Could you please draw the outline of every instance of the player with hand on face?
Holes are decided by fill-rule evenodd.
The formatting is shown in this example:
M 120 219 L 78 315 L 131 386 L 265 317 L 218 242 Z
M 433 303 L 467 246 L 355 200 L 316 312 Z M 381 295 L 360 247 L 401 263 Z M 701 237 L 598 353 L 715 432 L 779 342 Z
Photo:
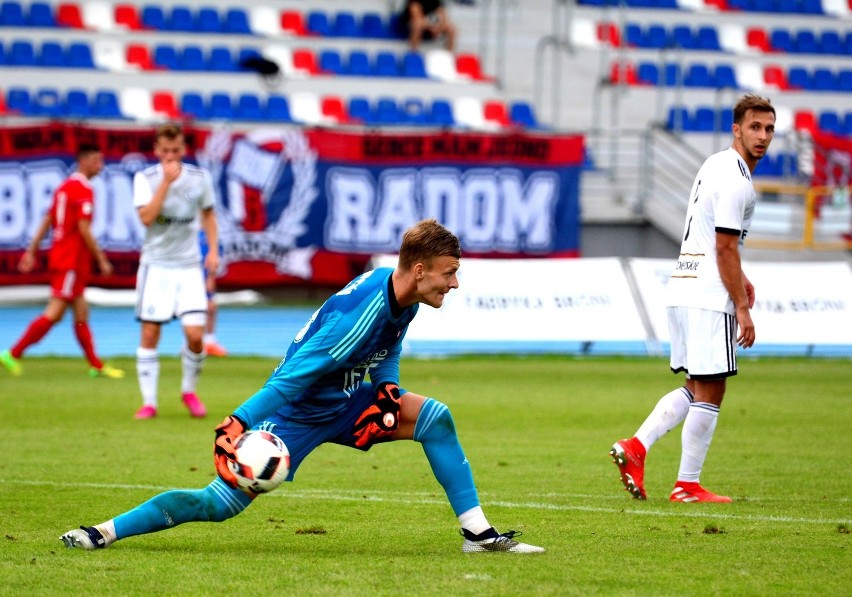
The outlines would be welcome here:
M 439 309 L 447 293 L 458 286 L 457 271 L 460 264 L 460 246 L 458 238 L 434 220 L 422 220 L 404 233 L 397 267 L 372 270 L 357 277 L 320 307 L 303 327 L 264 386 L 229 415 L 216 429 L 214 460 L 219 477 L 203 490 L 166 492 L 117 517 L 97 525 L 69 531 L 61 537 L 66 546 L 92 549 L 106 546 L 119 539 L 161 530 L 190 521 L 221 521 L 241 513 L 256 496 L 241 492 L 228 465 L 234 458 L 234 442 L 246 429 L 262 429 L 278 436 L 290 450 L 290 481 L 305 457 L 326 441 L 366 451 L 380 442 L 412 440 L 420 443 L 437 481 L 442 485 L 461 527 L 463 552 L 491 552 L 536 553 L 544 549 L 516 541 L 517 532 L 498 533 L 488 522 L 481 508 L 469 463 L 458 440 L 455 423 L 446 404 L 399 387 L 399 363 L 403 338 L 421 303 Z
M 686 372 L 685 384 L 662 397 L 633 437 L 615 442 L 610 451 L 625 489 L 637 499 L 646 499 L 643 477 L 646 453 L 657 440 L 682 422 L 682 450 L 679 473 L 669 500 L 682 503 L 705 502 L 730 503 L 732 498 L 715 494 L 700 486 L 699 478 L 715 429 L 728 378 L 737 374 L 736 347 L 749 348 L 755 343 L 755 327 L 749 312 L 755 301 L 755 289 L 742 270 L 740 251 L 750 225 L 755 206 L 755 193 L 751 176 L 760 159 L 765 156 L 775 131 L 775 111 L 768 99 L 749 94 L 742 97 L 734 108 L 733 141 L 731 147 L 708 157 L 694 180 L 687 210 L 680 255 L 667 287 L 667 308 L 671 347 L 670 368 L 675 373 Z

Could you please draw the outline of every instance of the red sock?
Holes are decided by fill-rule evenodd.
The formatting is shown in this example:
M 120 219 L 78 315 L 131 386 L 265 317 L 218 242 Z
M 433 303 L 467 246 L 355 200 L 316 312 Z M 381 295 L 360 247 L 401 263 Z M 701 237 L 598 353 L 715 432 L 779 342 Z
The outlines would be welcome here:
M 96 354 L 92 334 L 87 322 L 76 322 L 74 326 L 75 335 L 84 352 L 87 359 L 92 366 L 97 369 L 101 369 L 103 364 Z
M 15 345 L 10 350 L 11 355 L 15 358 L 20 358 L 26 349 L 30 346 L 37 343 L 47 334 L 54 324 L 53 322 L 43 315 L 41 315 L 33 320 Z

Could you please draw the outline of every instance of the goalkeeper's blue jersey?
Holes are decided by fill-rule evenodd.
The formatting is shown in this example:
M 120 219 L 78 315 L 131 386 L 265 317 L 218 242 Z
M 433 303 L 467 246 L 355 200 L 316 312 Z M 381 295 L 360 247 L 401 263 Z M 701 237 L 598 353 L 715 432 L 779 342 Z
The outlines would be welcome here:
M 331 421 L 345 411 L 350 396 L 369 377 L 372 383 L 388 382 L 399 383 L 399 362 L 402 341 L 409 325 L 418 311 L 419 303 L 403 309 L 398 318 L 392 315 L 388 293 L 392 268 L 380 268 L 362 274 L 325 302 L 312 316 L 296 336 L 285 355 L 263 387 L 233 412 L 250 428 L 276 412 L 296 423 L 313 424 Z

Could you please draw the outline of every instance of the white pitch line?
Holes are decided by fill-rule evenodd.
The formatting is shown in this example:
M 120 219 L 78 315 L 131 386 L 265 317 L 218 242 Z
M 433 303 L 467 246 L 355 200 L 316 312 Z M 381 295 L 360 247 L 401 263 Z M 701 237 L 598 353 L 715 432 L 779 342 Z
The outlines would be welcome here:
M 512 502 L 483 500 L 483 506 L 555 511 L 571 511 L 673 518 L 677 517 L 703 519 L 739 520 L 749 522 L 767 522 L 801 524 L 852 524 L 852 519 L 818 519 L 797 517 L 743 514 L 731 514 L 715 511 L 686 511 L 695 506 L 687 506 L 681 511 L 664 511 L 652 509 L 623 508 L 529 502 Z M 403 500 L 407 503 L 431 505 L 448 503 L 445 497 L 430 497 L 432 493 L 400 492 L 350 489 L 333 491 L 307 489 L 281 491 L 269 494 L 272 497 L 309 500 L 387 502 Z M 148 490 L 159 492 L 171 490 L 177 488 L 151 485 L 86 483 L 66 483 L 42 481 L 0 479 L 0 484 L 15 485 L 49 486 L 67 488 L 75 488 Z M 597 496 L 573 496 L 562 494 L 566 497 L 584 498 Z

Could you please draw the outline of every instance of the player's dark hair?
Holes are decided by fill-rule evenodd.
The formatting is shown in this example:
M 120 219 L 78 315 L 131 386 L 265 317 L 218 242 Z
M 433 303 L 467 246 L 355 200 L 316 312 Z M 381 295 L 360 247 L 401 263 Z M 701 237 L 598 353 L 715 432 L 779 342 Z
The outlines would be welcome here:
M 769 112 L 775 115 L 775 110 L 769 99 L 753 94 L 744 94 L 733 108 L 733 122 L 737 124 L 741 124 L 747 112 L 750 110 L 761 112 Z
M 83 142 L 78 144 L 77 149 L 76 156 L 78 160 L 84 158 L 89 155 L 93 153 L 101 153 L 100 147 L 96 144 L 91 142 Z
M 434 258 L 444 256 L 451 256 L 459 259 L 461 255 L 460 241 L 455 235 L 433 218 L 419 221 L 404 233 L 399 253 L 399 268 L 405 270 L 417 263 L 428 263 Z
M 183 130 L 178 124 L 172 123 L 167 123 L 160 126 L 157 130 L 156 139 L 164 138 L 170 140 L 174 140 L 183 137 Z

